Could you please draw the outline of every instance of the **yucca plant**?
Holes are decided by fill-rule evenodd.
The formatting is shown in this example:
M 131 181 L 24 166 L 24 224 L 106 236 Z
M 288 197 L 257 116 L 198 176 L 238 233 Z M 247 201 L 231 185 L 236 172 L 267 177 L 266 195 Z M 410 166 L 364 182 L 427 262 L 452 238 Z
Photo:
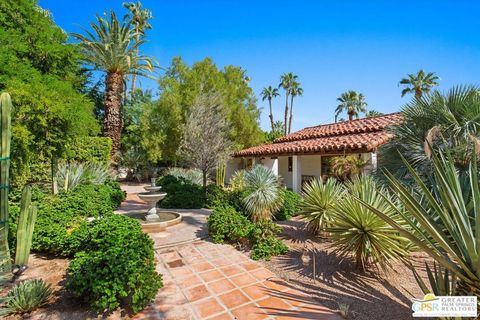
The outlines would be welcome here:
M 370 209 L 387 222 L 401 234 L 433 258 L 441 267 L 446 269 L 458 278 L 457 292 L 465 294 L 474 294 L 480 297 L 480 193 L 479 174 L 476 160 L 470 162 L 468 175 L 461 175 L 455 166 L 455 160 L 448 151 L 438 155 L 435 151 L 432 156 L 433 179 L 435 188 L 431 190 L 410 163 L 403 159 L 408 171 L 415 183 L 415 189 L 410 188 L 388 171 L 386 175 L 391 187 L 406 209 L 397 211 L 404 225 L 393 219 L 382 209 L 373 207 L 369 204 L 361 200 L 364 206 Z M 409 225 L 408 230 L 404 224 Z
M 279 177 L 271 170 L 261 165 L 257 165 L 245 173 L 245 181 L 246 187 L 245 195 L 243 202 L 245 209 L 253 221 L 269 220 L 276 211 L 280 209 L 283 203 L 283 199 L 282 194 L 283 190 L 280 183 Z
M 6 315 L 16 313 L 28 313 L 46 304 L 52 292 L 50 284 L 46 284 L 42 279 L 29 279 L 31 280 L 26 280 L 18 284 L 11 289 L 3 300 L 4 307 L 0 308 L 0 315 Z
M 342 197 L 344 194 L 344 189 L 334 178 L 330 178 L 325 182 L 318 179 L 314 179 L 305 185 L 303 191 L 303 200 L 300 205 L 300 213 L 306 221 L 306 225 L 308 230 L 313 233 L 316 234 L 325 229 L 331 221 L 331 216 L 334 207 Z
M 115 177 L 112 171 L 107 165 L 99 163 L 89 163 L 85 165 L 85 169 L 82 178 L 82 183 L 93 184 L 98 185 L 103 184 L 107 179 Z
M 381 218 L 358 201 L 358 199 L 383 212 L 394 221 L 398 221 L 398 212 L 405 211 L 388 192 L 385 188 L 378 186 L 371 176 L 363 176 L 355 178 L 346 184 L 346 191 L 341 200 L 336 203 L 332 212 L 330 225 L 327 229 L 331 234 L 334 246 L 341 256 L 354 256 L 357 266 L 365 270 L 368 265 L 377 265 L 385 270 L 392 267 L 392 262 L 403 259 L 409 254 L 411 247 L 410 242 Z

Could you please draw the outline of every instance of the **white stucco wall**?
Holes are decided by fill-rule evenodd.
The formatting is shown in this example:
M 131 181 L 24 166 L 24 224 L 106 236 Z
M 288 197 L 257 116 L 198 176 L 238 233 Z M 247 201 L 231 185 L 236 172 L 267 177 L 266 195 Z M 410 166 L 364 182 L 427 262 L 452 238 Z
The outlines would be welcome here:
M 302 173 L 302 175 L 316 176 L 314 177 L 320 178 L 321 174 L 321 156 L 317 155 L 306 155 L 300 157 Z
M 242 161 L 244 161 L 240 158 L 230 158 L 227 162 L 226 168 L 225 179 L 225 183 L 228 184 L 231 178 L 236 171 L 242 169 Z

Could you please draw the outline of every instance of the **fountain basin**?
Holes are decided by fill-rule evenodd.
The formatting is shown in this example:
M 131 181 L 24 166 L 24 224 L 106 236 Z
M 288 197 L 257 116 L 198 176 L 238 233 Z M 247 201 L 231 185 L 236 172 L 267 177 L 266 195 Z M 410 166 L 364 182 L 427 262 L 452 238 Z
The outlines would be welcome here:
M 147 220 L 144 212 L 138 211 L 140 212 L 134 212 L 124 213 L 128 216 L 137 220 L 141 225 L 144 232 L 149 233 L 154 233 L 158 232 L 165 231 L 167 227 L 169 227 L 179 223 L 182 221 L 182 217 L 179 213 L 171 211 L 166 211 L 157 209 L 155 215 L 157 216 L 156 220 L 151 219 Z
M 147 192 L 154 193 L 158 192 L 162 187 L 160 186 L 145 186 L 144 188 Z

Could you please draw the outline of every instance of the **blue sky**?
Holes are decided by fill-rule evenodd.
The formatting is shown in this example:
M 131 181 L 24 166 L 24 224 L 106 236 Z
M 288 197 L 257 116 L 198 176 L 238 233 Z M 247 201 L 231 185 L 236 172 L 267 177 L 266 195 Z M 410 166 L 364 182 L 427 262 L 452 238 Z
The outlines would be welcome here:
M 143 6 L 152 9 L 154 17 L 152 21 L 153 29 L 148 32 L 149 43 L 144 46 L 145 53 L 155 56 L 162 66 L 168 66 L 173 56 L 181 56 L 189 64 L 209 56 L 220 66 L 235 65 L 243 67 L 251 78 L 251 84 L 257 96 L 265 85 L 277 85 L 282 73 L 291 71 L 298 75 L 305 94 L 295 102 L 294 130 L 332 121 L 337 97 L 343 92 L 350 89 L 360 91 L 365 95 L 370 108 L 386 113 L 398 111 L 410 98 L 401 98 L 398 81 L 407 74 L 423 69 L 436 72 L 441 78 L 439 90 L 444 91 L 457 84 L 479 84 L 480 66 L 480 3 L 476 1 L 372 1 L 320 1 L 243 1 L 143 0 Z M 40 0 L 40 5 L 52 12 L 54 20 L 68 32 L 76 32 L 94 18 L 95 13 L 103 13 L 111 8 L 122 13 L 121 0 L 78 1 Z M 261 124 L 264 129 L 268 128 L 267 104 L 259 99 L 258 105 L 263 108 Z M 281 97 L 274 102 L 275 117 L 280 120 L 284 101 Z M 142 79 L 142 87 L 157 88 L 154 82 Z

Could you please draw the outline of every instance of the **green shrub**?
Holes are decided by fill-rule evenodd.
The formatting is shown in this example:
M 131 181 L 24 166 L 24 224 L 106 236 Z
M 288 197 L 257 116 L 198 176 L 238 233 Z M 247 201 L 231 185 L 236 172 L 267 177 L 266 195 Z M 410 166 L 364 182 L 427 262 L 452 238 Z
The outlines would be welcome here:
M 67 160 L 72 160 L 80 162 L 99 163 L 107 165 L 110 161 L 110 157 L 112 145 L 111 139 L 106 137 L 79 137 L 67 146 L 66 154 L 67 156 Z
M 300 211 L 300 207 L 301 197 L 295 192 L 290 191 L 288 190 L 284 190 L 283 195 L 283 205 L 279 211 L 274 216 L 276 220 L 288 220 L 292 218 L 294 216 Z
M 172 208 L 195 209 L 205 207 L 205 194 L 202 186 L 195 184 L 188 180 L 182 177 L 176 177 L 169 175 L 161 177 L 157 184 L 162 186 L 162 191 L 166 192 L 167 196 L 161 201 L 160 206 L 164 208 Z
M 232 206 L 226 205 L 221 205 L 214 208 L 213 213 L 208 218 L 208 230 L 210 236 L 215 243 L 233 242 L 234 243 L 245 243 L 250 235 L 253 225 L 245 216 L 237 212 Z
M 273 256 L 281 254 L 284 254 L 288 252 L 288 248 L 277 236 L 281 231 L 281 227 L 269 220 L 265 220 L 256 223 L 253 228 L 250 235 L 253 245 L 251 254 L 251 258 L 255 260 L 263 259 L 268 260 Z
M 8 293 L 4 299 L 4 307 L 0 309 L 0 315 L 4 315 L 16 313 L 28 313 L 40 307 L 46 303 L 52 293 L 52 289 L 50 288 L 50 284 L 46 284 L 42 279 L 30 279 L 22 282 L 13 287 Z
M 86 217 L 97 217 L 110 214 L 118 207 L 125 197 L 125 193 L 120 188 L 118 182 L 112 181 L 108 181 L 102 185 L 80 185 L 70 193 L 62 193 L 54 196 L 42 194 L 37 191 L 33 192 L 32 200 L 38 209 L 37 221 L 35 225 L 32 243 L 32 250 L 37 251 L 65 255 L 70 255 L 75 252 L 66 249 L 67 243 L 70 233 L 84 221 Z M 10 245 L 14 248 L 16 233 L 16 228 L 19 210 L 18 198 L 15 194 L 10 198 L 16 200 L 11 202 L 9 222 L 10 228 L 9 237 Z
M 244 215 L 236 211 L 234 207 L 227 205 L 222 205 L 214 208 L 213 212 L 208 219 L 208 227 L 209 235 L 215 243 L 233 243 L 245 245 L 249 245 L 252 249 L 251 254 L 252 259 L 269 259 L 275 255 L 287 253 L 288 248 L 277 236 L 282 229 L 272 221 L 266 220 L 257 223 L 253 223 Z
M 148 235 L 143 232 L 139 223 L 133 219 L 119 215 L 108 215 L 108 216 L 97 219 L 75 230 L 72 235 L 76 240 L 76 246 L 84 250 L 77 253 L 71 262 L 68 271 L 67 288 L 90 304 L 96 310 L 113 310 L 120 306 L 131 309 L 136 312 L 144 308 L 147 303 L 154 298 L 158 290 L 162 286 L 161 275 L 157 274 L 155 270 L 153 242 Z
M 211 184 L 207 186 L 207 196 L 206 203 L 205 207 L 209 208 L 213 208 L 219 205 L 226 204 L 228 203 L 228 195 L 227 191 L 223 189 L 224 188 L 215 184 Z

